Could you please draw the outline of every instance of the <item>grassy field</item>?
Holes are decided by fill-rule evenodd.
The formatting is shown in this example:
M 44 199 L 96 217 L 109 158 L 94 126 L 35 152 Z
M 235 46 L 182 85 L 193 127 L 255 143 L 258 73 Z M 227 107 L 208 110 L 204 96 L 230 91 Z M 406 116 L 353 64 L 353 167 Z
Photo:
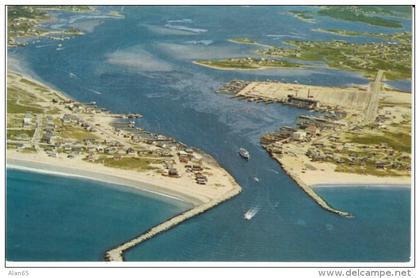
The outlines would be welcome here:
M 7 128 L 22 128 L 23 126 L 23 119 L 24 115 L 22 114 L 15 113 L 13 114 L 8 114 L 7 117 Z
M 274 68 L 282 68 L 301 67 L 301 64 L 294 63 L 282 60 L 271 60 L 255 58 L 231 58 L 233 59 L 210 60 L 197 60 L 196 63 L 202 65 L 218 68 L 225 69 L 253 69 Z
M 8 86 L 7 91 L 7 113 L 24 113 L 28 112 L 37 113 L 43 113 L 45 109 L 35 104 L 39 99 L 31 93 L 18 89 L 12 86 Z
M 411 38 L 411 34 L 403 32 L 385 36 L 383 37 L 397 42 L 390 44 L 381 42 L 375 43 L 351 43 L 343 41 L 312 41 L 290 40 L 286 42 L 291 48 L 275 47 L 257 50 L 258 54 L 270 57 L 292 58 L 294 59 L 312 61 L 323 61 L 330 67 L 361 72 L 368 78 L 374 78 L 379 68 L 385 71 L 385 77 L 390 80 L 411 78 L 412 72 L 411 58 L 412 54 Z
M 28 112 L 37 113 L 43 113 L 44 111 L 42 108 L 34 106 L 25 106 L 17 104 L 16 101 L 10 100 L 8 98 L 7 103 L 7 113 L 24 113 Z
M 392 28 L 401 28 L 402 26 L 401 22 L 393 19 L 384 18 L 376 15 L 382 15 L 385 13 L 389 14 L 393 11 L 390 10 L 376 9 L 372 6 L 362 7 L 364 6 L 327 6 L 329 7 L 324 7 L 317 12 L 317 14 L 323 16 L 328 16 L 337 19 L 348 21 L 352 21 L 366 23 L 372 25 L 387 27 Z
M 411 135 L 407 133 L 399 132 L 398 133 L 390 132 L 385 131 L 380 134 L 354 135 L 350 135 L 346 137 L 350 142 L 369 145 L 373 145 L 386 144 L 395 150 L 402 152 L 411 153 Z
M 228 40 L 228 41 L 241 44 L 253 44 L 257 43 L 256 41 L 248 38 L 232 38 Z
M 80 127 L 64 125 L 60 127 L 60 131 L 59 133 L 60 137 L 78 140 L 80 141 L 86 139 L 95 139 L 99 138 L 93 133 L 88 131 Z
M 28 130 L 24 129 L 16 130 L 12 130 L 8 129 L 7 132 L 7 139 L 15 140 L 19 140 L 19 137 L 23 138 L 27 137 L 29 141 L 31 139 L 33 135 L 35 130 L 33 129 Z
M 350 173 L 366 175 L 381 176 L 379 177 L 390 176 L 405 176 L 409 174 L 402 174 L 392 170 L 385 170 L 377 169 L 375 165 L 370 164 L 366 164 L 366 166 L 362 167 L 361 166 L 347 165 L 341 164 L 336 167 L 335 171 L 338 172 Z
M 105 156 L 95 161 L 101 163 L 102 163 L 106 166 L 124 169 L 128 169 L 132 170 L 143 171 L 149 170 L 156 169 L 152 164 L 158 164 L 162 162 L 161 160 L 157 159 L 144 158 L 134 157 L 124 157 L 119 160 L 116 160 L 111 157 L 105 157 Z

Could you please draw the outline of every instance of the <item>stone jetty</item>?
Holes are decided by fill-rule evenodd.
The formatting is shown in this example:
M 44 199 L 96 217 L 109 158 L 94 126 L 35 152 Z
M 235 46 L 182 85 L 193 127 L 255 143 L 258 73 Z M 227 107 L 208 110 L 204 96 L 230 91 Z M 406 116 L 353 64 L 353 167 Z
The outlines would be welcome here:
M 140 235 L 119 245 L 116 247 L 105 252 L 105 261 L 124 261 L 124 252 L 140 244 L 145 241 L 150 239 L 162 232 L 166 231 L 187 220 L 198 215 L 203 213 L 219 204 L 232 198 L 241 192 L 241 188 L 237 186 L 219 198 L 202 204 L 171 218 Z

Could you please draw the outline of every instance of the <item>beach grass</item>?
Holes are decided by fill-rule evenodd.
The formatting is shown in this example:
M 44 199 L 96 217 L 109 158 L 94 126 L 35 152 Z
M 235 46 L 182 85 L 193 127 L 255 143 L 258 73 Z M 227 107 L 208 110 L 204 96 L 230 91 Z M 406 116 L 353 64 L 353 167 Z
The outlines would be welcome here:
M 28 112 L 37 113 L 43 113 L 44 111 L 42 108 L 34 106 L 26 106 L 17 104 L 16 101 L 10 100 L 8 98 L 7 103 L 7 112 L 10 113 L 24 113 Z
M 228 40 L 228 41 L 241 44 L 253 44 L 257 43 L 256 41 L 249 38 L 232 38 Z
M 44 109 L 40 106 L 34 105 L 39 99 L 33 95 L 33 94 L 14 87 L 12 86 L 8 86 L 7 91 L 7 113 L 24 113 L 28 112 L 37 113 L 43 113 Z
M 386 131 L 381 134 L 352 135 L 348 136 L 348 139 L 353 143 L 363 144 L 370 145 L 375 145 L 386 144 L 395 150 L 402 152 L 411 153 L 411 135 L 407 133 L 403 132 L 390 132 Z
M 162 160 L 158 159 L 153 159 L 141 157 L 122 157 L 121 159 L 117 160 L 111 157 L 104 156 L 100 158 L 95 162 L 100 162 L 104 164 L 105 166 L 131 170 L 143 171 L 157 169 L 151 164 L 157 164 L 162 162 Z
M 60 136 L 63 138 L 69 138 L 78 140 L 91 139 L 97 139 L 97 136 L 91 132 L 87 131 L 80 127 L 70 126 L 63 125 L 60 129 Z
M 386 169 L 387 170 L 378 169 L 375 167 L 377 166 L 370 163 L 368 163 L 364 166 L 358 166 L 341 164 L 336 167 L 335 171 L 338 172 L 347 173 L 351 173 L 363 175 L 370 175 L 379 177 L 396 176 L 407 176 L 407 174 L 402 174 L 392 170 Z
M 7 132 L 7 139 L 15 140 L 21 137 L 23 138 L 27 137 L 25 138 L 31 139 L 35 131 L 34 129 L 26 129 L 12 130 L 8 129 Z

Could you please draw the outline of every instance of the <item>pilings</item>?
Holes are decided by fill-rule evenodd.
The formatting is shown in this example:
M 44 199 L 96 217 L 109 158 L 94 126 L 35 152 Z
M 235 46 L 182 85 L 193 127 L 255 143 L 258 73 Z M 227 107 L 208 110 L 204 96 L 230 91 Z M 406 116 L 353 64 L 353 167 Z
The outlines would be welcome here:
M 132 248 L 153 237 L 160 233 L 168 230 L 179 224 L 208 210 L 218 205 L 219 204 L 232 198 L 241 192 L 241 188 L 238 186 L 236 186 L 228 192 L 222 197 L 200 205 L 189 210 L 185 212 L 173 217 L 154 227 L 142 234 L 128 241 L 121 244 L 116 247 L 105 252 L 105 261 L 124 261 L 124 252 L 131 248 Z

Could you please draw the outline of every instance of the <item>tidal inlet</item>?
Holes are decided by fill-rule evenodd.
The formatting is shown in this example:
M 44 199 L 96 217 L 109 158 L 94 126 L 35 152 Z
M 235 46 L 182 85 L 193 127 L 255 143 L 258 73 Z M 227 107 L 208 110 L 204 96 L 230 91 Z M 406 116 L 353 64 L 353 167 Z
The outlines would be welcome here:
M 260 263 L 267 262 L 285 265 L 295 261 L 310 266 L 316 263 L 382 263 L 407 264 L 413 261 L 412 208 L 412 71 L 413 39 L 412 6 L 16 6 L 8 5 L 7 22 L 6 200 L 6 263 L 102 262 L 105 266 L 116 262 L 167 262 Z

